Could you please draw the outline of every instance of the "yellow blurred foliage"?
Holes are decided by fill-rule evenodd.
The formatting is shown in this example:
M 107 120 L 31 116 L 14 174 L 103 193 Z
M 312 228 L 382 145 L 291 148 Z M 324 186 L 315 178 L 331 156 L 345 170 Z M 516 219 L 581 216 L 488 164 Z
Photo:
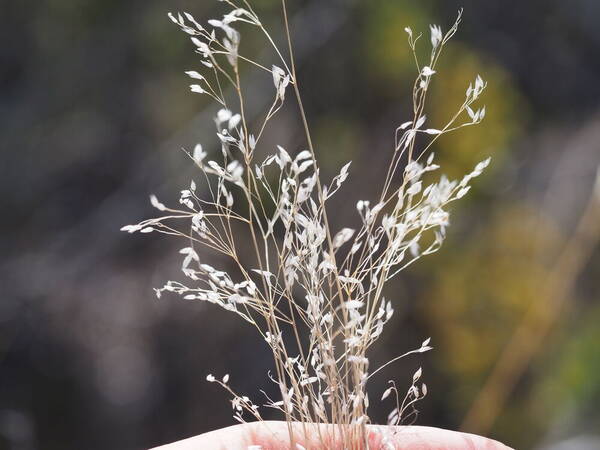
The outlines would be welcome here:
M 460 176 L 476 162 L 488 156 L 492 156 L 491 170 L 502 166 L 509 150 L 509 146 L 521 133 L 527 121 L 527 107 L 509 74 L 504 68 L 470 48 L 458 43 L 450 43 L 445 50 L 433 81 L 429 99 L 429 127 L 442 128 L 455 113 L 464 100 L 467 87 L 478 72 L 488 84 L 476 106 L 480 107 L 487 105 L 484 126 L 468 127 L 446 135 L 435 144 L 438 154 L 438 160 L 450 176 Z M 459 118 L 459 123 L 471 121 L 466 113 Z
M 547 268 L 540 257 L 540 252 L 551 250 L 560 239 L 557 230 L 548 223 L 538 221 L 534 210 L 527 205 L 511 204 L 498 209 L 486 223 L 473 223 L 465 233 L 464 239 L 450 238 L 447 243 L 449 248 L 442 249 L 435 262 L 421 266 L 421 271 L 429 271 L 431 287 L 425 291 L 422 304 L 423 317 L 427 317 L 432 331 L 437 349 L 435 357 L 441 368 L 461 379 L 461 384 L 478 383 L 496 360 L 501 349 L 532 302 L 538 298 L 540 287 L 547 273 Z

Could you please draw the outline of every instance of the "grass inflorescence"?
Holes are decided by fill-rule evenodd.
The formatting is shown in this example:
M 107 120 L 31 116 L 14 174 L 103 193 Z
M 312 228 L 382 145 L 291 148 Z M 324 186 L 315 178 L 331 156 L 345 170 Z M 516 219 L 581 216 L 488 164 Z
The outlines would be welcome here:
M 219 384 L 231 394 L 234 417 L 237 421 L 262 420 L 262 407 L 279 410 L 289 425 L 290 443 L 314 440 L 314 424 L 328 424 L 328 436 L 346 448 L 368 448 L 369 398 L 367 390 L 370 377 L 401 357 L 430 350 L 430 340 L 379 367 L 370 367 L 368 354 L 394 313 L 394 301 L 385 298 L 385 283 L 422 257 L 436 252 L 444 241 L 449 220 L 448 206 L 468 193 L 472 179 L 480 175 L 490 161 L 486 159 L 458 181 L 434 174 L 440 171 L 429 148 L 441 135 L 481 122 L 486 110 L 473 107 L 486 85 L 478 75 L 466 90 L 465 99 L 444 125 L 427 129 L 425 107 L 430 84 L 436 77 L 439 58 L 446 43 L 455 35 L 461 16 L 445 34 L 439 26 L 430 26 L 429 58 L 421 63 L 416 47 L 421 35 L 415 36 L 410 28 L 405 28 L 417 71 L 412 91 L 413 117 L 396 128 L 388 172 L 382 178 L 379 198 L 356 202 L 359 227 L 331 229 L 327 209 L 350 174 L 350 163 L 344 165 L 332 180 L 322 180 L 297 79 L 285 1 L 282 2 L 287 44 L 280 48 L 248 1 L 223 0 L 229 11 L 220 19 L 201 24 L 189 13 L 168 16 L 189 36 L 200 58 L 199 68 L 185 72 L 192 79 L 191 91 L 211 98 L 221 106 L 215 118 L 220 155 L 211 159 L 200 143 L 188 155 L 207 180 L 200 189 L 193 180 L 181 193 L 178 207 L 168 207 L 151 195 L 151 203 L 162 215 L 122 229 L 127 232 L 156 232 L 182 237 L 188 243 L 180 250 L 185 281 L 170 281 L 155 292 L 159 296 L 168 291 L 189 299 L 215 304 L 254 326 L 272 352 L 275 370 L 269 376 L 280 392 L 278 399 L 267 398 L 263 407 L 232 389 L 228 377 L 207 376 L 207 380 Z M 258 159 L 257 154 L 273 117 L 281 110 L 290 94 L 299 106 L 299 124 L 306 136 L 306 148 L 291 152 L 279 145 L 269 157 Z M 250 65 L 273 81 L 272 99 L 258 123 L 248 120 L 240 73 L 241 65 Z M 401 392 L 392 381 L 380 400 L 392 397 L 395 403 L 388 417 L 388 425 L 397 425 L 415 413 L 414 404 L 428 393 L 418 369 L 407 392 Z M 268 66 L 240 52 L 241 26 L 260 32 L 276 61 Z M 223 255 L 235 267 L 234 271 L 208 265 L 199 256 L 206 250 Z M 250 248 L 252 255 L 240 254 Z

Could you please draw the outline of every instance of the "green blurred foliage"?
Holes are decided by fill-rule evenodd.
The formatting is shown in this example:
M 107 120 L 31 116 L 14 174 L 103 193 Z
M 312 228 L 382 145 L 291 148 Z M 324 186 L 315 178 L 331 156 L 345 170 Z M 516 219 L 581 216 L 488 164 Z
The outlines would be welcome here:
M 600 308 L 596 303 L 599 297 L 588 299 L 594 303 L 584 312 L 568 311 L 565 321 L 544 350 L 536 375 L 540 380 L 533 389 L 529 399 L 532 417 L 538 417 L 544 425 L 549 426 L 561 419 L 561 415 L 566 411 L 568 420 L 581 420 L 583 426 L 593 431 L 600 419 L 597 406 L 600 401 L 600 355 L 598 349 L 600 338 Z
M 381 90 L 384 94 L 405 100 L 417 72 L 413 55 L 408 45 L 408 37 L 403 28 L 410 26 L 414 31 L 416 36 L 422 31 L 423 35 L 419 42 L 424 46 L 429 44 L 428 24 L 432 22 L 432 13 L 435 3 L 429 0 L 423 2 L 374 0 L 362 6 L 365 16 L 365 30 L 363 47 L 361 48 L 362 60 L 362 66 L 375 88 Z
M 528 107 L 507 71 L 490 58 L 461 42 L 460 34 L 446 46 L 432 84 L 427 111 L 430 113 L 428 127 L 442 128 L 455 113 L 464 99 L 466 88 L 473 81 L 476 74 L 481 74 L 488 84 L 482 104 L 488 104 L 485 126 L 462 129 L 439 140 L 435 147 L 439 152 L 438 158 L 447 173 L 451 176 L 459 176 L 485 155 L 493 155 L 495 167 L 501 167 L 510 145 L 521 133 L 528 120 Z M 421 66 L 428 64 L 430 46 L 428 28 L 434 8 L 433 2 L 392 2 L 380 1 L 378 9 L 371 4 L 367 7 L 366 34 L 363 51 L 367 75 L 378 89 L 388 96 L 408 98 L 416 72 L 415 57 L 409 47 L 404 27 L 410 25 L 415 35 L 423 33 L 417 44 L 417 57 Z M 471 120 L 465 113 L 461 120 L 465 122 Z
M 507 71 L 491 59 L 464 44 L 452 42 L 447 46 L 439 64 L 431 90 L 429 106 L 431 126 L 441 129 L 457 111 L 457 106 L 463 102 L 468 85 L 474 82 L 474 75 L 479 73 L 488 84 L 483 96 L 477 106 L 489 105 L 486 109 L 485 126 L 467 127 L 442 137 L 436 144 L 440 163 L 449 176 L 458 177 L 480 160 L 492 156 L 491 169 L 483 183 L 491 179 L 490 172 L 502 168 L 509 155 L 510 147 L 521 135 L 528 121 L 528 107 Z M 468 115 L 464 112 L 458 123 L 470 122 Z

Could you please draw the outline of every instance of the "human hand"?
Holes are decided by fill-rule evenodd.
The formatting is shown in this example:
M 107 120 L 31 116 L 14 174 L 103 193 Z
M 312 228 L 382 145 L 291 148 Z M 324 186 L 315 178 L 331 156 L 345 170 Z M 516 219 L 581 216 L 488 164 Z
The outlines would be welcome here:
M 409 450 L 511 450 L 506 446 L 496 441 L 479 436 L 431 427 L 417 426 L 406 426 L 392 427 L 372 425 L 368 427 L 370 449 L 380 450 L 396 449 Z M 217 430 L 156 448 L 162 450 L 260 450 L 287 450 L 291 448 L 289 439 L 288 426 L 285 422 L 275 422 L 265 421 L 233 426 Z M 314 425 L 314 441 L 306 442 L 301 424 L 293 424 L 300 446 L 296 448 L 309 450 L 324 449 L 323 445 L 318 437 L 318 433 L 331 434 L 326 432 L 333 429 L 331 425 L 319 426 Z M 326 448 L 343 448 L 334 444 Z

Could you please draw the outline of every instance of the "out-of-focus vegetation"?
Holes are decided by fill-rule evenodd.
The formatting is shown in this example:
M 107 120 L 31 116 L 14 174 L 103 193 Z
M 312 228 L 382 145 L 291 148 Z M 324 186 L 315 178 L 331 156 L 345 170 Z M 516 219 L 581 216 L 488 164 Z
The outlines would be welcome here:
M 194 174 L 180 148 L 203 142 L 212 130 L 199 128 L 199 117 L 214 113 L 203 97 L 190 94 L 184 72 L 196 66 L 193 49 L 166 17 L 166 11 L 189 10 L 198 18 L 218 15 L 218 3 L 206 1 L 25 0 L 1 3 L 0 125 L 2 202 L 0 284 L 0 449 L 135 448 L 168 442 L 232 423 L 224 394 L 202 381 L 208 370 L 229 372 L 239 390 L 256 394 L 265 387 L 270 358 L 259 338 L 222 312 L 174 298 L 155 299 L 151 288 L 178 276 L 177 242 L 122 236 L 117 229 L 150 213 L 140 201 L 153 191 L 166 200 Z M 306 104 L 323 170 L 334 173 L 350 158 L 362 171 L 342 194 L 349 198 L 333 215 L 344 225 L 354 214 L 352 206 L 387 168 L 394 127 L 408 118 L 414 66 L 403 29 L 408 25 L 425 33 L 420 45 L 428 45 L 428 23 L 449 27 L 461 5 L 465 8 L 463 25 L 444 55 L 430 97 L 431 124 L 440 124 L 452 112 L 475 72 L 487 81 L 485 123 L 444 138 L 434 148 L 448 175 L 461 174 L 488 154 L 494 158 L 491 170 L 477 182 L 473 193 L 455 208 L 446 246 L 393 285 L 390 293 L 400 310 L 374 358 L 383 361 L 412 348 L 431 335 L 435 351 L 396 365 L 373 382 L 374 393 L 381 392 L 388 377 L 402 381 L 422 364 L 430 395 L 421 405 L 420 424 L 459 428 L 504 348 L 532 305 L 545 305 L 544 288 L 589 199 L 600 156 L 599 97 L 600 4 L 594 0 L 560 1 L 391 1 L 302 0 L 290 2 Z M 592 250 L 547 335 L 515 384 L 488 434 L 518 449 L 550 449 L 569 438 L 573 449 L 598 448 L 600 416 L 599 252 Z M 304 144 L 294 109 L 283 111 L 274 141 L 298 148 Z M 280 26 L 278 1 L 255 1 L 277 36 Z M 386 409 L 375 405 L 376 415 L 383 419 Z

